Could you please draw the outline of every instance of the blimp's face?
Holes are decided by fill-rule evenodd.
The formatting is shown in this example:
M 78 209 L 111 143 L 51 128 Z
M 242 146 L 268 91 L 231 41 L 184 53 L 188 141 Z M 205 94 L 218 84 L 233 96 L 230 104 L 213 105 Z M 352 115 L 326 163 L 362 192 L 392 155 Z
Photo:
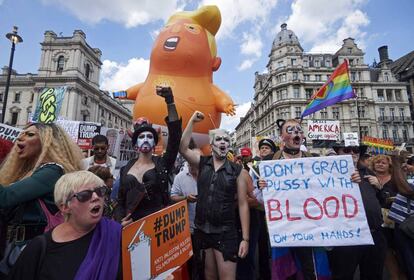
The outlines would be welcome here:
M 190 74 L 196 76 L 203 76 L 211 74 L 213 60 L 211 54 L 205 29 L 201 26 L 192 22 L 190 19 L 182 19 L 168 24 L 163 28 L 155 41 L 151 56 L 151 68 L 156 71 L 171 71 L 177 74 Z

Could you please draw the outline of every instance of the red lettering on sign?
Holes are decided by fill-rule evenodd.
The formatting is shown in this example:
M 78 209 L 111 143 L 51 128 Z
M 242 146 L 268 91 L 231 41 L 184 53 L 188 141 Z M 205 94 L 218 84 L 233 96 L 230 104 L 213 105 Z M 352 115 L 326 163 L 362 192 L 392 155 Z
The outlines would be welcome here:
M 289 221 L 301 220 L 301 217 L 292 217 L 289 210 L 289 200 L 286 200 L 286 210 L 288 222 Z
M 321 204 L 314 198 L 308 198 L 305 202 L 303 206 L 304 215 L 309 219 L 315 220 L 319 220 L 322 218 L 323 214 L 323 209 Z M 311 201 L 312 202 L 320 209 L 320 215 L 313 217 L 309 214 L 308 209 L 308 205 Z
M 356 199 L 351 195 L 347 194 L 343 194 L 342 196 L 342 200 L 344 211 L 344 216 L 347 218 L 352 218 L 356 216 L 358 212 L 358 204 Z M 354 212 L 351 214 L 348 213 L 348 207 L 346 202 L 347 198 L 350 198 L 352 201 L 354 208 Z
M 339 209 L 339 199 L 333 196 L 332 196 L 325 198 L 323 202 L 323 209 L 324 207 L 325 215 L 329 218 L 336 218 L 338 217 Z M 329 201 L 334 201 L 335 203 L 335 210 L 333 214 L 329 214 L 328 212 L 327 205 Z
M 267 201 L 268 211 L 268 220 L 271 221 L 281 220 L 283 217 L 283 215 L 281 211 L 280 210 L 280 206 L 281 206 L 279 201 L 274 199 L 271 199 Z

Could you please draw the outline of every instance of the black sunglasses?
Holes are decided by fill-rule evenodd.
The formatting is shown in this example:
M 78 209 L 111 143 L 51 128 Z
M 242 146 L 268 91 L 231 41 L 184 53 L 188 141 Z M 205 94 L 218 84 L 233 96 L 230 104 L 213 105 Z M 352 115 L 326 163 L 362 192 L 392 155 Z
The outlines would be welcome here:
M 98 187 L 92 190 L 85 190 L 74 194 L 67 199 L 67 203 L 68 202 L 74 197 L 76 197 L 79 202 L 85 202 L 89 201 L 92 197 L 93 193 L 96 193 L 98 197 L 103 197 L 107 192 L 107 187 L 105 186 L 100 186 L 102 187 Z
M 352 152 L 355 154 L 359 153 L 359 148 L 357 147 L 345 147 L 344 149 L 343 147 L 343 152 L 347 154 L 350 154 Z

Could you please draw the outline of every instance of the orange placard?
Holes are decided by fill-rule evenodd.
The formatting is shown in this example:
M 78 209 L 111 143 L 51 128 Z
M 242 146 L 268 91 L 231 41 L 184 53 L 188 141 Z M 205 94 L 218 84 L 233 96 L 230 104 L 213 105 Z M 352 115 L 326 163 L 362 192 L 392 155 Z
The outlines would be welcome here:
M 182 201 L 178 203 L 152 214 L 133 223 L 123 229 L 122 234 L 122 250 L 123 272 L 123 279 L 143 280 L 154 279 L 164 279 L 188 260 L 193 254 L 189 224 L 187 201 Z

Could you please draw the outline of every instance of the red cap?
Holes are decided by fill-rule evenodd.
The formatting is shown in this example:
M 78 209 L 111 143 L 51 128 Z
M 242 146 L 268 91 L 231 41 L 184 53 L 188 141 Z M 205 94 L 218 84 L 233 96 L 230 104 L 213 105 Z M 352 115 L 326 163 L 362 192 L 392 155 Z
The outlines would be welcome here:
M 252 153 L 250 148 L 246 147 L 242 148 L 241 147 L 240 153 L 241 151 L 241 156 L 252 156 Z

